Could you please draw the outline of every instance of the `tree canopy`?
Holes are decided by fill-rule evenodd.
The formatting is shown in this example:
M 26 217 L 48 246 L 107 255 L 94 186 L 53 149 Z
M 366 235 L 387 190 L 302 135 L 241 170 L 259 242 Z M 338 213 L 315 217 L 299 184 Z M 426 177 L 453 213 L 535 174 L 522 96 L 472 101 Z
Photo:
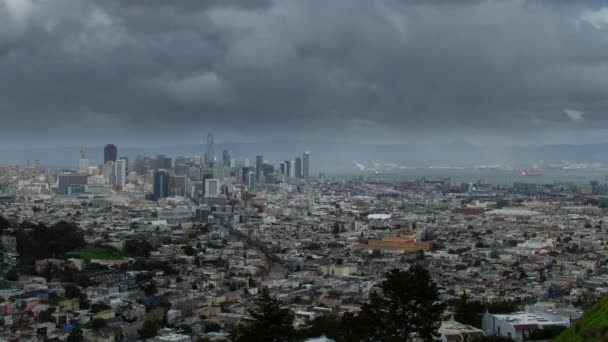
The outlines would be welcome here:
M 263 289 L 260 296 L 255 302 L 256 308 L 248 310 L 250 318 L 232 331 L 232 341 L 241 342 L 273 341 L 280 342 L 297 340 L 297 335 L 293 325 L 294 320 L 294 316 L 290 309 L 284 308 L 282 302 L 276 298 L 270 295 L 269 289 Z

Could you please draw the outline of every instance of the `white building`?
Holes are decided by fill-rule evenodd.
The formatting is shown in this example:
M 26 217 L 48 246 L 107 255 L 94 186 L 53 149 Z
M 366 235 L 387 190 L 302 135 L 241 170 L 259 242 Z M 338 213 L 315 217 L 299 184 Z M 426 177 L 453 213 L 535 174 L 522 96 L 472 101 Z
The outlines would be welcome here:
M 126 185 L 126 161 L 121 159 L 122 160 L 115 160 L 114 165 L 115 185 L 122 188 Z
M 532 332 L 546 328 L 559 326 L 570 327 L 570 321 L 568 317 L 561 317 L 548 314 L 541 310 L 536 310 L 532 307 L 527 307 L 525 312 L 518 312 L 510 314 L 495 314 L 485 313 L 482 322 L 482 330 L 488 336 L 494 336 L 492 335 L 507 337 L 511 338 L 517 341 L 524 341 Z

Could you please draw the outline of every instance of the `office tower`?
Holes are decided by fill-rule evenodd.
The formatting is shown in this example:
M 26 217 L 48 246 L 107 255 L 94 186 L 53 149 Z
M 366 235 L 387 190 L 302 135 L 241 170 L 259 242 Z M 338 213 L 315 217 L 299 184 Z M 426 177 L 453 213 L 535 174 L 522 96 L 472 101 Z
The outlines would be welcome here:
M 224 168 L 225 167 L 230 167 L 230 156 L 228 151 L 227 150 L 223 150 L 222 159 Z
M 168 170 L 172 168 L 172 159 L 169 157 L 164 156 L 166 155 L 157 155 L 156 161 L 157 160 L 156 168 Z
M 195 155 L 194 158 L 194 165 L 196 166 L 200 166 L 201 164 L 201 156 L 199 155 Z
M 202 195 L 206 195 L 207 191 L 206 185 L 207 186 L 206 180 L 211 179 L 213 179 L 213 175 L 209 173 L 203 173 L 201 177 L 202 185 L 203 183 L 203 188 Z
M 125 165 L 126 173 L 128 174 L 131 169 L 132 169 L 132 165 L 129 165 L 129 158 L 125 156 L 121 156 L 119 159 L 119 160 L 123 160 L 125 161 Z
M 244 162 L 244 166 L 247 167 L 251 166 L 250 165 L 250 161 L 247 157 Z
M 85 188 L 88 179 L 87 175 L 81 174 L 64 174 L 58 176 L 58 193 L 63 195 L 67 195 L 76 194 L 84 192 Z
M 153 193 L 156 200 L 170 196 L 169 195 L 169 174 L 164 169 L 160 169 L 154 172 L 154 178 Z
M 214 179 L 213 178 L 205 180 L 205 196 L 209 197 L 210 196 L 218 196 L 220 193 L 220 183 L 219 179 Z
M 302 178 L 302 160 L 300 157 L 296 157 L 295 162 L 295 177 L 298 178 Z
M 253 191 L 255 187 L 255 181 L 256 177 L 255 173 L 251 171 L 250 173 L 249 171 L 248 181 L 248 185 L 249 191 Z
M 107 161 L 109 162 L 104 163 L 103 167 L 102 172 L 104 183 L 109 184 L 115 184 L 115 170 L 114 163 L 116 162 L 111 161 Z
M 256 157 L 255 172 L 256 178 L 260 178 L 263 161 L 263 156 L 259 155 L 257 156 Z
M 290 162 L 289 177 L 291 178 L 295 178 L 295 168 L 296 170 L 295 164 L 295 160 L 293 160 L 291 161 Z
M 207 137 L 207 141 L 206 150 L 205 160 L 206 164 L 210 166 L 214 163 L 215 159 L 214 150 L 214 141 L 213 134 L 209 133 Z
M 309 178 L 310 167 L 309 160 L 310 154 L 309 152 L 305 152 L 303 155 L 303 167 L 302 174 L 304 178 Z
M 285 178 L 286 173 L 287 169 L 286 164 L 285 162 L 281 162 L 280 167 L 281 177 L 284 178 Z
M 291 161 L 284 161 L 285 165 L 285 170 L 284 174 L 285 178 L 289 178 L 291 174 L 292 171 L 291 170 L 293 166 L 292 167 Z
M 186 191 L 186 187 L 187 181 L 186 176 L 179 176 L 175 175 L 177 176 L 170 176 L 169 181 L 169 194 L 171 197 L 178 196 L 185 196 Z
M 85 156 L 84 148 L 85 147 L 81 146 L 80 154 L 79 167 L 79 172 L 84 174 L 88 174 L 89 172 L 89 161 Z
M 104 147 L 104 164 L 108 162 L 108 161 L 112 161 L 113 162 L 117 160 L 117 148 L 114 144 L 109 144 Z
M 248 182 L 249 172 L 252 170 L 248 167 L 243 167 L 241 170 L 241 181 L 244 185 L 245 184 Z
M 114 164 L 114 171 L 115 181 L 114 185 L 117 187 L 122 188 L 126 185 L 126 161 L 124 160 L 117 160 Z
M 225 177 L 225 167 L 220 163 L 215 163 L 210 169 L 211 173 L 214 176 L 212 177 L 218 179 L 223 180 Z

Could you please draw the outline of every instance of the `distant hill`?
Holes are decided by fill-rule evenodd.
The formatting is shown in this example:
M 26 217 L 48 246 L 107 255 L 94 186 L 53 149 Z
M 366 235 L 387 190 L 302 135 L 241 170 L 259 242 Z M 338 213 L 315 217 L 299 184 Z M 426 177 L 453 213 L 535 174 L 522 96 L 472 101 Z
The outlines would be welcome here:
M 608 341 L 608 296 L 597 303 L 585 311 L 584 315 L 569 328 L 562 333 L 555 341 L 560 342 L 593 342 Z

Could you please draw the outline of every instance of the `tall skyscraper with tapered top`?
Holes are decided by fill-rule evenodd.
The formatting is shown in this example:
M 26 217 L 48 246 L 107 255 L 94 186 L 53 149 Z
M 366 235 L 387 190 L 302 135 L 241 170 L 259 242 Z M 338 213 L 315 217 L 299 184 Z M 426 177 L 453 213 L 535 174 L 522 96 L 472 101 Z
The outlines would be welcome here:
M 209 133 L 207 137 L 206 153 L 205 157 L 205 161 L 208 166 L 210 166 L 214 163 L 215 159 L 214 150 L 214 138 L 212 133 Z

